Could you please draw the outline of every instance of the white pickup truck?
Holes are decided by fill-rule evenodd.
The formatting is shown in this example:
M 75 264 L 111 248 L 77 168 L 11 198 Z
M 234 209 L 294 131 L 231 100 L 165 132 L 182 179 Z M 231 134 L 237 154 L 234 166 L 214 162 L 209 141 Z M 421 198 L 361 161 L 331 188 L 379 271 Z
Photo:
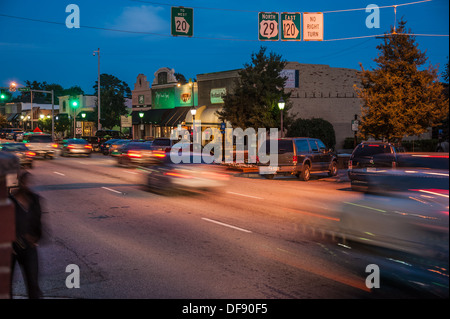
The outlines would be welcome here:
M 54 159 L 56 149 L 50 134 L 28 134 L 30 135 L 25 135 L 23 141 L 30 150 L 37 154 L 35 155 L 40 157 Z

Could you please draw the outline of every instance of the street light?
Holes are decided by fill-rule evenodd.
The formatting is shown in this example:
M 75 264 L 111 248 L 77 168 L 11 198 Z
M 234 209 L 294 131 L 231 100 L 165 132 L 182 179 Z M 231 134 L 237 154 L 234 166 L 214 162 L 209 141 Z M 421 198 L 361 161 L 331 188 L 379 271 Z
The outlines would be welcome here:
M 281 116 L 281 137 L 284 137 L 283 124 L 283 111 L 285 106 L 285 102 L 282 97 L 281 97 L 278 103 L 278 106 L 280 110 Z
M 144 113 L 143 112 L 139 112 L 139 114 L 141 125 L 141 131 L 144 131 L 144 127 L 143 122 Z M 142 137 L 144 137 L 145 132 L 142 132 Z

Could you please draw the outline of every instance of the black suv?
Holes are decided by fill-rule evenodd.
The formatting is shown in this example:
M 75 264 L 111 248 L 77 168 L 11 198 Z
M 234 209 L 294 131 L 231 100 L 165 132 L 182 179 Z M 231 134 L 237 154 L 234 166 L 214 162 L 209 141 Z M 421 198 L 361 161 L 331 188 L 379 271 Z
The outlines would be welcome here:
M 390 168 L 395 168 L 398 166 L 399 156 L 399 152 L 393 144 L 385 142 L 369 142 L 363 142 L 356 146 L 349 159 L 348 166 L 348 176 L 350 180 L 352 188 L 355 189 L 362 186 L 367 186 L 367 173 L 375 172 L 378 170 L 382 170 Z
M 325 145 L 320 139 L 314 138 L 303 138 L 287 138 L 277 139 L 278 145 L 278 164 L 275 166 L 269 163 L 265 164 L 257 163 L 260 167 L 259 171 L 262 176 L 271 179 L 276 175 L 296 175 L 300 180 L 307 181 L 310 179 L 311 172 L 328 172 L 329 177 L 337 175 L 337 156 L 331 150 L 327 149 Z M 266 141 L 266 152 L 270 157 L 270 140 Z

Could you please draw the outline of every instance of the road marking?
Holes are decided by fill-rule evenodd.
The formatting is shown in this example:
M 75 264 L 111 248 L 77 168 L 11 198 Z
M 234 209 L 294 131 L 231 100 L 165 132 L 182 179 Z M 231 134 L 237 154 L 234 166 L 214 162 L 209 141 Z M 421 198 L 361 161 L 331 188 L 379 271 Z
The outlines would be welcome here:
M 138 173 L 137 172 L 129 171 L 124 171 L 130 174 L 132 174 L 137 175 Z
M 227 227 L 241 231 L 249 233 L 253 233 L 251 231 L 241 228 L 232 225 L 226 224 L 221 222 L 206 218 L 202 218 L 203 220 L 214 223 Z
M 58 172 L 54 171 L 53 173 L 63 176 L 65 176 L 65 174 Z
M 113 192 L 121 194 L 123 194 L 122 192 L 106 187 L 102 187 L 102 188 L 107 190 Z
M 265 199 L 260 197 L 255 196 L 247 195 L 233 192 L 227 191 L 227 193 L 236 195 L 241 196 L 252 198 L 259 199 Z

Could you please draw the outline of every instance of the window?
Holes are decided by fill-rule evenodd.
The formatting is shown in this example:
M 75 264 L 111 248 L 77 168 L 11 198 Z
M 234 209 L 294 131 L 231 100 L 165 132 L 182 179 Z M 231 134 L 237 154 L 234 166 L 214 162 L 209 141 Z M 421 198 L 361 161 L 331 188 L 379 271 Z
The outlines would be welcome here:
M 158 84 L 167 84 L 167 72 L 161 72 L 159 73 L 158 74 Z
M 63 101 L 62 110 L 62 112 L 66 112 L 66 101 Z
M 299 153 L 305 153 L 309 152 L 309 146 L 308 141 L 304 139 L 305 140 L 295 140 L 295 142 L 298 154 Z
M 310 145 L 312 153 L 313 152 L 318 152 L 319 150 L 319 149 L 315 140 L 309 140 Z
M 326 150 L 326 147 L 324 143 L 320 140 L 316 140 L 319 148 L 321 150 Z

